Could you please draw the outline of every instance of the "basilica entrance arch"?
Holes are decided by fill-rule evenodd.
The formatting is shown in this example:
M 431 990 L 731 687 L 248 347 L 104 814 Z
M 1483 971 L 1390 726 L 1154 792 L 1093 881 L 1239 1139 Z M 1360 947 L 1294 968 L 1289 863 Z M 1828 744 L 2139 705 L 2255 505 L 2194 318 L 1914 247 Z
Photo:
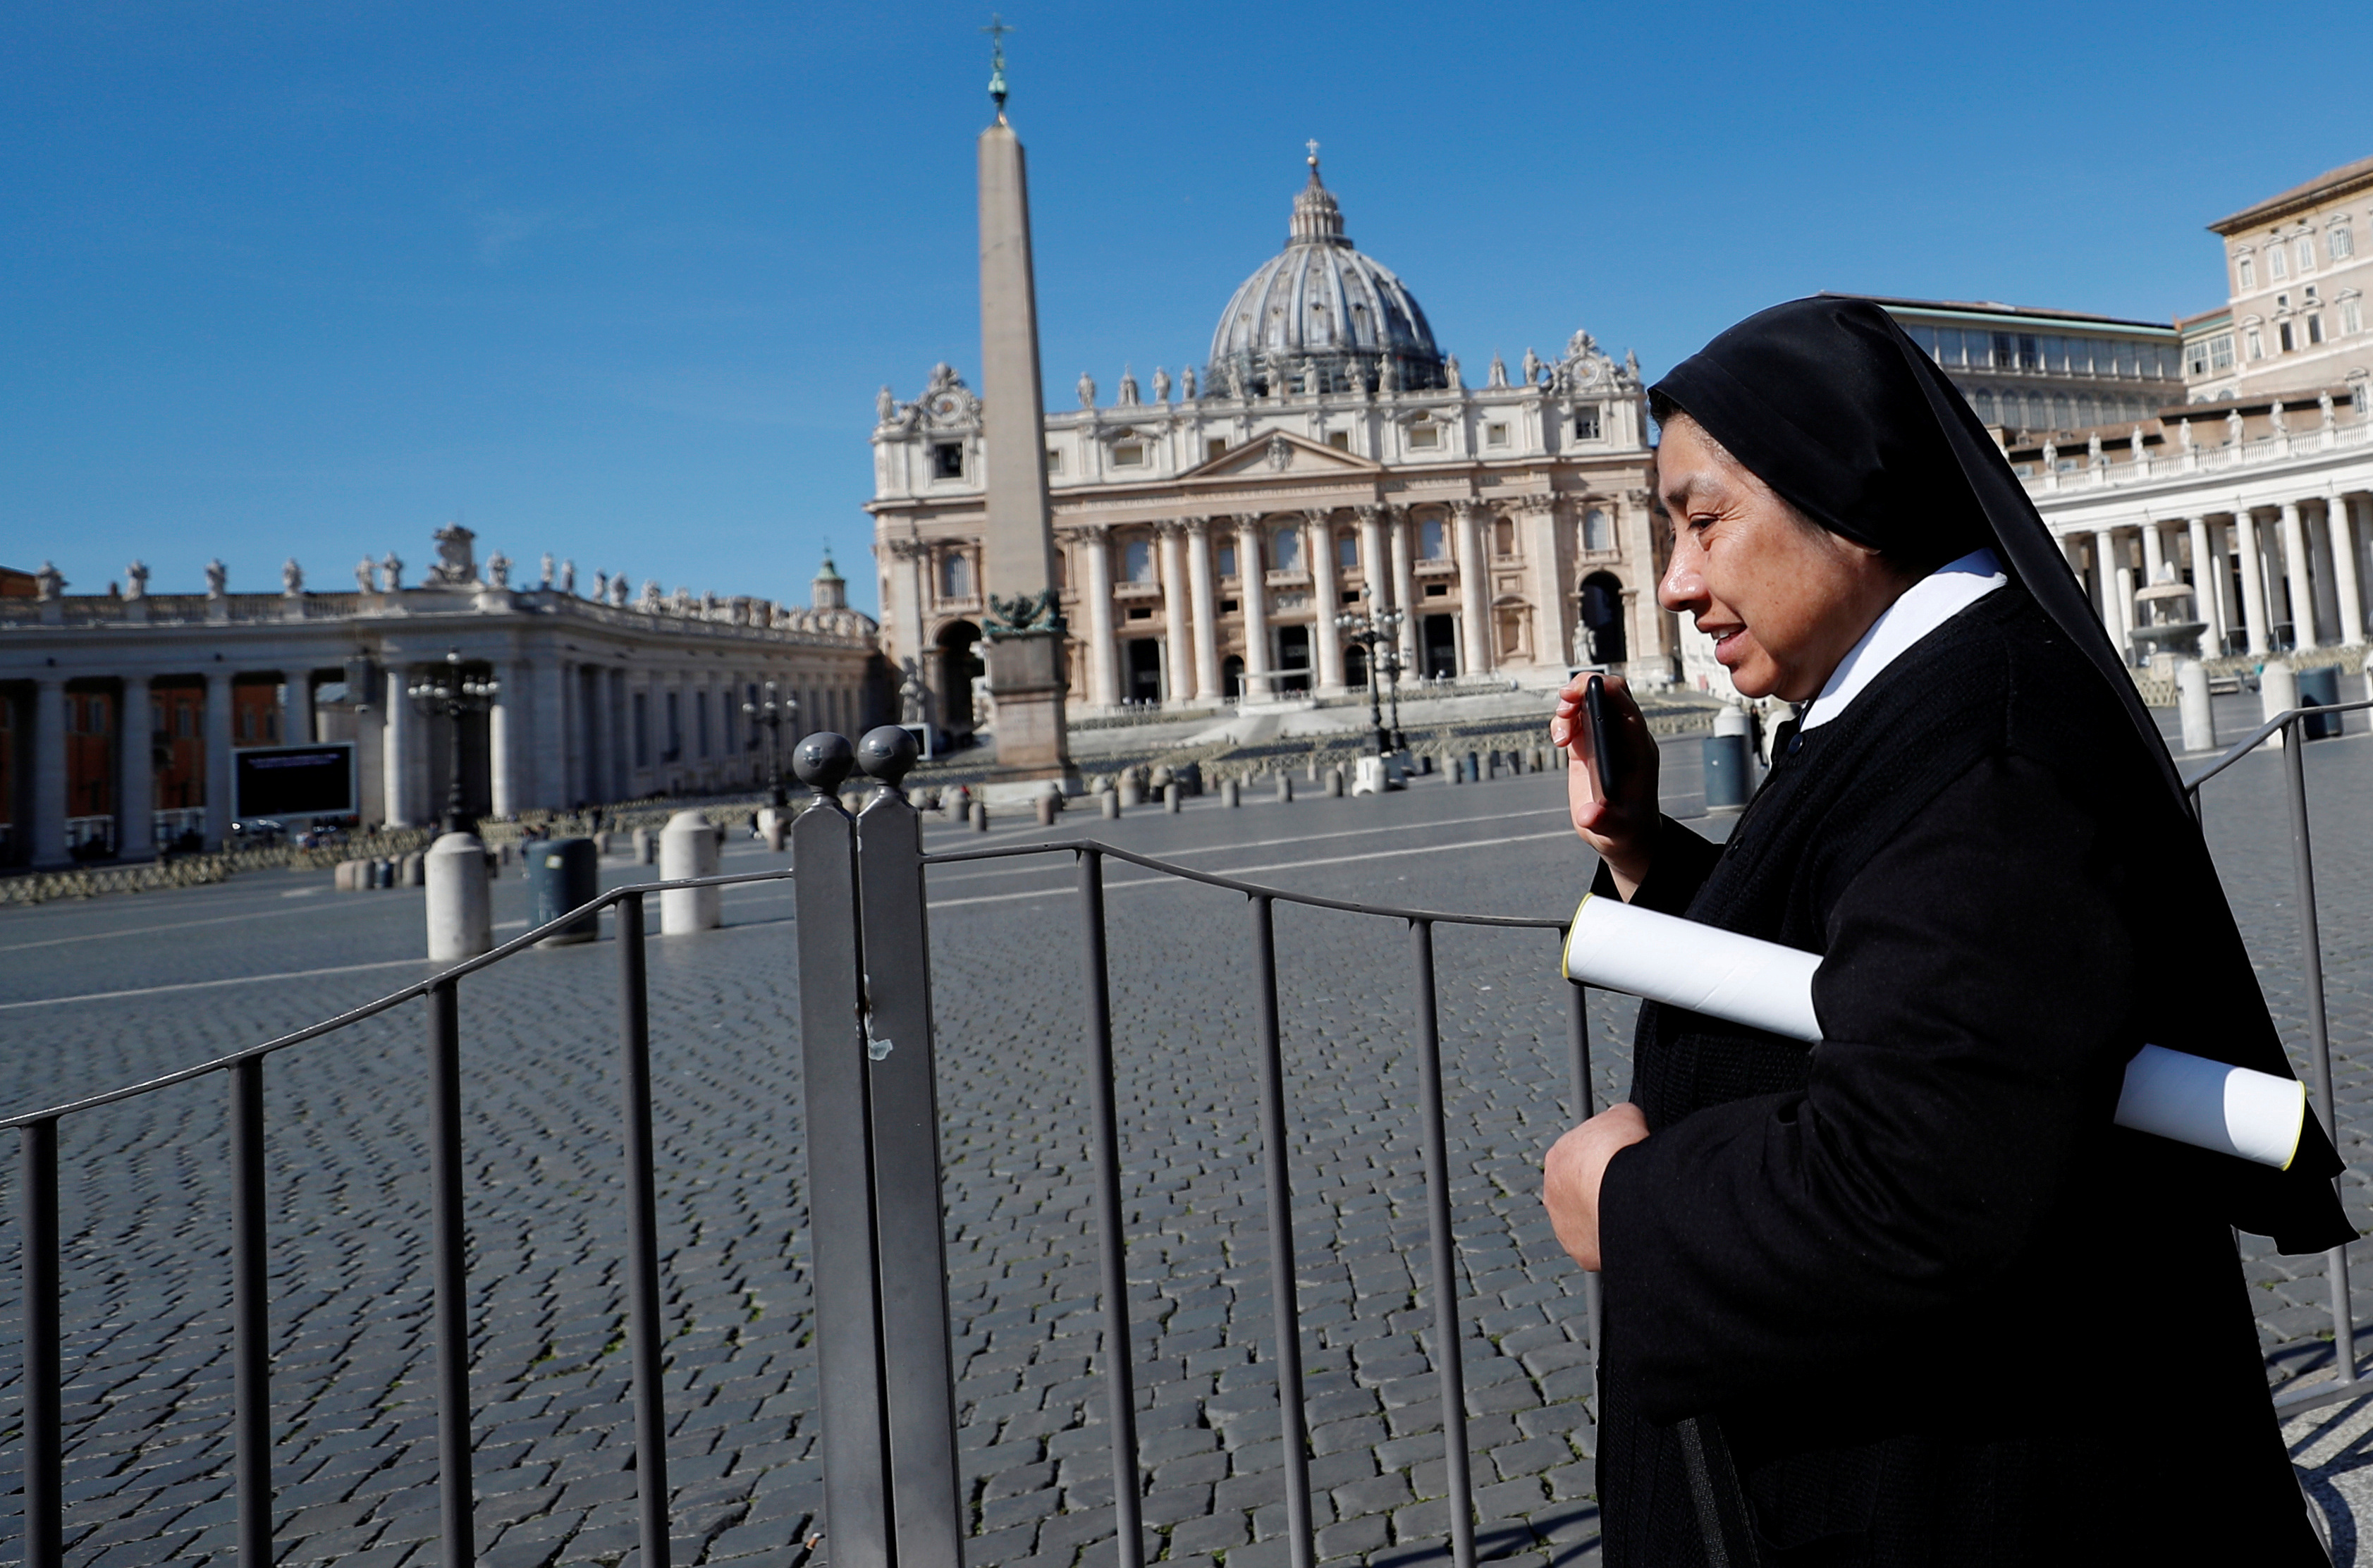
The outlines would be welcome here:
M 986 672 L 977 646 L 982 635 L 977 626 L 961 618 L 942 626 L 938 638 L 939 691 L 942 727 L 951 732 L 969 733 L 976 726 L 973 693 L 973 680 Z
M 1580 588 L 1580 621 L 1585 635 L 1585 646 L 1575 650 L 1582 662 L 1609 666 L 1623 664 L 1628 657 L 1624 615 L 1623 590 L 1619 579 L 1609 572 L 1596 571 L 1584 578 Z

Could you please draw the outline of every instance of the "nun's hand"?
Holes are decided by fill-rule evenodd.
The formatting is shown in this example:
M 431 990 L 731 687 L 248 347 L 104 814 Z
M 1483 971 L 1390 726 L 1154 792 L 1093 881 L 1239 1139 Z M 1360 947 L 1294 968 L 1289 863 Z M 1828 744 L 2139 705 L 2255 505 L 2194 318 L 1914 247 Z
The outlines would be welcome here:
M 1603 1265 L 1600 1243 L 1600 1192 L 1607 1167 L 1618 1152 L 1650 1136 L 1642 1114 L 1634 1104 L 1619 1103 L 1563 1134 L 1549 1152 L 1544 1164 L 1543 1202 L 1561 1247 L 1585 1270 L 1597 1271 Z
M 1604 706 L 1614 786 L 1602 793 L 1601 779 L 1608 773 L 1591 754 L 1584 695 L 1589 675 L 1577 677 L 1559 693 L 1550 725 L 1551 743 L 1566 752 L 1570 816 L 1577 834 L 1605 860 L 1622 896 L 1628 901 L 1647 875 L 1659 825 L 1658 794 L 1659 751 L 1622 676 L 1605 677 Z

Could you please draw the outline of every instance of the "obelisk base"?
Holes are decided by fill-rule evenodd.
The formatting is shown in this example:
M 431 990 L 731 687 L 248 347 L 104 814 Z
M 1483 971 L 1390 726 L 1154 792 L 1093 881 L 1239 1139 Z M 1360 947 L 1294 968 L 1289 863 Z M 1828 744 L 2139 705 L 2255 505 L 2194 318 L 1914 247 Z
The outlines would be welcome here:
M 999 636 L 986 644 L 985 652 L 990 694 L 994 699 L 996 762 L 986 791 L 993 802 L 1011 794 L 1042 793 L 1044 781 L 1055 780 L 1066 795 L 1081 793 L 1081 778 L 1069 757 L 1065 716 L 1066 685 L 1062 667 L 1063 641 L 1060 632 L 1040 630 Z

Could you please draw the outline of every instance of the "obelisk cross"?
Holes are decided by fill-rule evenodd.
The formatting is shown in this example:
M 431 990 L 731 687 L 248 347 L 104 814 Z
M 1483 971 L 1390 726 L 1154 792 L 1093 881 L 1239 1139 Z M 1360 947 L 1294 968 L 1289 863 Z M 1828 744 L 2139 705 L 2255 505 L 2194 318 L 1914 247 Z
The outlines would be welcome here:
M 1005 64 L 1002 49 L 1002 35 L 1016 29 L 1002 22 L 1000 14 L 992 13 L 992 24 L 978 29 L 992 36 L 992 75 L 988 88 L 1001 123 L 1009 91 L 1005 76 Z

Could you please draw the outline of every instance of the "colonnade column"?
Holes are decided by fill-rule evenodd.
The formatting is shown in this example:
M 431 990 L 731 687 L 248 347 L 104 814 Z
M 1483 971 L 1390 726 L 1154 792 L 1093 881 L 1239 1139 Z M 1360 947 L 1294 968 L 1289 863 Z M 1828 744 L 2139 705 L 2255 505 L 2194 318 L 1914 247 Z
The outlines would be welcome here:
M 63 677 L 37 676 L 34 683 L 31 736 L 32 789 L 30 849 L 31 864 L 40 867 L 69 863 L 66 834 L 68 782 L 64 739 L 65 696 Z
M 1191 646 L 1184 529 L 1176 521 L 1164 520 L 1154 524 L 1160 550 L 1160 578 L 1163 586 L 1166 675 L 1165 701 L 1189 700 L 1198 695 Z
M 228 844 L 234 802 L 232 799 L 232 673 L 226 669 L 207 672 L 205 678 L 206 696 L 205 711 L 205 842 L 209 848 L 220 849 Z
M 2141 526 L 2143 552 L 2143 572 L 2142 586 L 2147 587 L 2158 584 L 2162 567 L 2165 563 L 2165 541 L 2160 522 L 2147 519 Z
M 1340 594 L 1331 526 L 1331 510 L 1316 508 L 1304 513 L 1304 546 L 1312 585 L 1311 599 L 1314 614 L 1310 633 L 1315 667 L 1314 689 L 1339 694 L 1344 685 L 1341 645 L 1335 623 Z
M 2345 496 L 2335 493 L 2327 499 L 2327 532 L 2333 562 L 2340 623 L 2334 641 L 2340 646 L 2355 645 L 2365 640 L 2365 623 L 2352 505 Z
M 411 710 L 405 672 L 399 666 L 390 666 L 384 673 L 385 701 L 382 743 L 382 789 L 385 821 L 389 826 L 411 825 L 415 804 L 408 788 L 408 755 L 412 748 L 415 717 Z
M 2130 653 L 2134 650 L 2135 639 L 2133 634 L 2138 616 L 2135 575 L 2122 541 L 2112 541 L 2114 569 L 2109 579 L 2109 586 L 2113 594 L 2117 616 L 2117 639 L 2120 646 Z
M 1480 523 L 1483 509 L 1478 501 L 1463 500 L 1454 503 L 1456 562 L 1459 576 L 1461 604 L 1460 633 L 1460 675 L 1487 673 L 1492 666 L 1490 636 L 1490 586 Z
M 1214 575 L 1209 518 L 1199 516 L 1184 519 L 1192 618 L 1192 643 L 1198 696 L 1210 702 L 1225 699 L 1218 647 Z
M 529 704 L 528 693 L 523 689 L 524 667 L 514 660 L 495 663 L 496 696 L 489 715 L 489 774 L 491 814 L 501 818 L 519 810 L 520 790 L 514 771 L 527 759 L 529 749 L 525 713 Z
M 1252 678 L 1268 673 L 1270 666 L 1266 600 L 1265 562 L 1262 555 L 1258 515 L 1244 513 L 1236 518 L 1239 598 L 1244 627 L 1246 695 L 1257 697 L 1272 695 L 1268 684 Z
M 2285 558 L 2285 570 L 2295 649 L 2307 649 L 2320 646 L 2316 634 L 2316 607 L 2304 524 L 2297 502 L 2290 499 L 2281 505 L 2281 541 Z
M 1414 523 L 1404 509 L 1387 507 L 1384 509 L 1390 543 L 1392 593 L 1393 603 L 1402 610 L 1404 617 L 1400 632 L 1400 659 L 1404 674 L 1420 674 L 1417 654 L 1419 633 L 1410 532 Z
M 608 770 L 605 776 L 610 783 L 610 800 L 623 800 L 632 793 L 626 743 L 626 672 L 622 667 L 608 670 L 605 690 Z
M 1117 651 L 1115 631 L 1110 552 L 1111 528 L 1105 525 L 1091 525 L 1076 533 L 1084 568 L 1084 594 L 1087 603 L 1089 632 L 1088 701 L 1100 708 L 1116 708 L 1120 700 Z
M 155 778 L 150 684 L 147 675 L 123 677 L 118 726 L 119 816 L 117 841 L 119 858 L 125 860 L 146 859 L 154 853 L 153 823 Z
M 1385 533 L 1385 507 L 1365 504 L 1356 509 L 1360 522 L 1359 554 L 1362 583 L 1362 607 L 1372 618 L 1394 600 L 1390 589 L 1390 568 Z
M 2223 576 L 2218 558 L 2213 554 L 2207 519 L 2196 515 L 2185 520 L 2192 567 L 2193 607 L 2194 616 L 2207 624 L 2202 645 L 2207 655 L 2214 658 L 2224 651 L 2225 620 L 2220 589 Z
M 2236 546 L 2240 563 L 2242 610 L 2247 652 L 2251 657 L 2262 657 L 2269 651 L 2269 618 L 2264 579 L 2264 563 L 2253 513 L 2244 506 L 2235 511 Z

